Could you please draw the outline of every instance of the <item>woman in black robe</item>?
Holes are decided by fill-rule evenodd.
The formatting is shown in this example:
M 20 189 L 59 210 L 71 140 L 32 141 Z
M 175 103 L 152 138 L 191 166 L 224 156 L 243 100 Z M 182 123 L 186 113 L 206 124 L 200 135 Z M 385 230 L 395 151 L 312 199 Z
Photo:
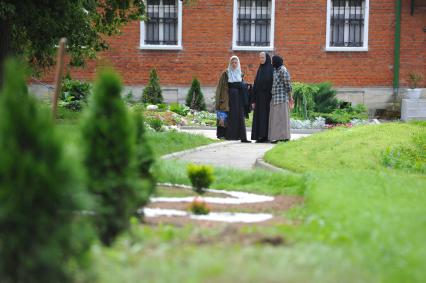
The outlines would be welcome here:
M 246 131 L 244 113 L 244 98 L 242 92 L 242 76 L 240 62 L 238 56 L 232 56 L 228 68 L 228 78 L 229 100 L 229 110 L 227 122 L 226 132 L 225 136 L 227 140 L 240 140 L 245 143 L 249 143 L 246 136 Z
M 260 64 L 256 76 L 253 88 L 252 104 L 252 108 L 254 109 L 252 129 L 251 139 L 260 142 L 267 142 L 268 140 L 269 117 L 270 109 L 270 104 L 272 96 L 273 73 L 274 69 L 271 63 L 271 57 L 266 52 L 262 52 L 259 54 Z

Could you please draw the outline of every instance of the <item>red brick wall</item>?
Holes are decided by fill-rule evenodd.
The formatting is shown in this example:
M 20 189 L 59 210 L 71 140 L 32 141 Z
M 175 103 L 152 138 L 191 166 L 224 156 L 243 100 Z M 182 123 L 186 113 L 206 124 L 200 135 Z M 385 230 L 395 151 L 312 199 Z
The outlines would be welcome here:
M 283 55 L 294 80 L 308 82 L 331 81 L 335 86 L 364 87 L 384 86 L 391 87 L 393 78 L 394 26 L 395 22 L 395 0 L 370 1 L 369 52 L 325 52 L 326 22 L 327 0 L 276 0 L 275 21 L 275 53 Z M 183 8 L 183 51 L 165 51 L 139 50 L 140 34 L 139 22 L 132 23 L 125 27 L 122 35 L 110 39 L 111 49 L 98 55 L 100 61 L 107 60 L 120 71 L 127 85 L 144 85 L 147 81 L 150 68 L 156 67 L 159 73 L 161 85 L 188 86 L 193 76 L 198 76 L 203 86 L 214 86 L 221 72 L 227 66 L 228 58 L 234 54 L 240 57 L 243 69 L 247 74 L 248 80 L 252 81 L 257 68 L 257 52 L 232 51 L 232 34 L 233 0 L 198 0 L 196 5 Z M 426 10 L 422 8 L 416 10 L 414 16 L 409 15 L 409 0 L 403 0 L 401 48 L 401 83 L 405 85 L 407 73 L 412 69 L 426 74 L 426 33 L 422 30 L 426 25 Z M 93 79 L 96 62 L 90 62 L 85 69 L 73 70 L 72 74 L 74 78 Z

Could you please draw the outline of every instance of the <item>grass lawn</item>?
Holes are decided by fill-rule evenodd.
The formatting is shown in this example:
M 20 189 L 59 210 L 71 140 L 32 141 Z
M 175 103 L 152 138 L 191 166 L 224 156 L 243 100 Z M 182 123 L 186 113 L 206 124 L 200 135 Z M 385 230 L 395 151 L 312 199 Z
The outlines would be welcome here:
M 283 216 L 294 220 L 300 225 L 278 225 L 270 227 L 254 226 L 240 228 L 231 232 L 249 235 L 283 236 L 285 240 L 284 245 L 274 247 L 269 245 L 226 241 L 227 227 L 210 229 L 193 226 L 177 227 L 166 226 L 152 227 L 134 225 L 132 231 L 125 235 L 110 249 L 98 247 L 94 249 L 95 269 L 99 271 L 101 282 L 136 281 L 143 277 L 147 282 L 351 282 L 426 282 L 426 246 L 424 242 L 426 235 L 426 175 L 385 168 L 381 157 L 386 148 L 398 145 L 410 146 L 414 135 L 425 132 L 424 123 L 412 124 L 389 124 L 332 130 L 297 141 L 279 145 L 269 152 L 267 160 L 302 173 L 298 175 L 265 172 L 260 170 L 245 171 L 215 168 L 216 179 L 212 187 L 233 189 L 278 195 L 283 194 L 304 195 L 305 204 L 288 212 Z M 190 183 L 185 175 L 185 163 L 176 161 L 160 161 L 159 179 L 163 182 Z M 205 239 L 201 245 L 196 239 Z
M 261 170 L 248 171 L 214 167 L 215 177 L 212 188 L 237 190 L 274 195 L 302 195 L 305 200 L 304 204 L 284 213 L 283 217 L 293 220 L 298 225 L 282 224 L 269 226 L 253 225 L 229 229 L 226 224 L 212 228 L 206 228 L 190 225 L 181 227 L 141 225 L 133 219 L 132 229 L 120 237 L 112 247 L 108 248 L 95 244 L 92 249 L 93 268 L 98 276 L 98 282 L 257 282 L 329 282 L 333 283 L 370 282 L 426 282 L 426 244 L 426 175 L 384 167 L 382 156 L 387 148 L 395 146 L 412 146 L 413 137 L 426 132 L 426 123 L 391 124 L 335 129 L 296 141 L 278 145 L 266 154 L 266 160 L 271 163 L 294 171 L 301 174 L 274 173 Z M 157 156 L 209 143 L 211 140 L 198 136 L 170 132 L 166 133 L 149 133 L 149 139 Z M 158 160 L 155 169 L 159 181 L 183 184 L 190 184 L 186 174 L 186 162 L 170 160 Z M 59 133 L 67 142 L 67 150 L 79 157 L 79 144 L 78 117 L 69 114 L 58 126 Z M 245 243 L 244 238 L 283 236 L 285 244 L 277 246 L 266 244 Z M 228 240 L 231 233 L 233 240 Z
M 426 124 L 418 123 L 390 123 L 377 125 L 363 126 L 351 128 L 339 128 L 332 130 L 323 132 L 301 140 L 276 146 L 265 155 L 265 160 L 271 164 L 297 172 L 305 172 L 311 170 L 331 170 L 344 168 L 361 169 L 383 169 L 381 160 L 383 152 L 390 146 L 410 144 L 414 135 L 426 131 Z

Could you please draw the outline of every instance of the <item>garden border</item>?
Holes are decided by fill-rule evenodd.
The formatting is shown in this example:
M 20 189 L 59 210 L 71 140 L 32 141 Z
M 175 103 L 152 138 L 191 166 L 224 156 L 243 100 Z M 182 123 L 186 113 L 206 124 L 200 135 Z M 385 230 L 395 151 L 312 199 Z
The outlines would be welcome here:
M 268 171 L 277 172 L 289 174 L 299 174 L 290 170 L 278 167 L 266 162 L 263 158 L 263 157 L 260 158 L 256 159 L 255 163 L 253 166 L 253 168 L 257 168 L 266 170 Z

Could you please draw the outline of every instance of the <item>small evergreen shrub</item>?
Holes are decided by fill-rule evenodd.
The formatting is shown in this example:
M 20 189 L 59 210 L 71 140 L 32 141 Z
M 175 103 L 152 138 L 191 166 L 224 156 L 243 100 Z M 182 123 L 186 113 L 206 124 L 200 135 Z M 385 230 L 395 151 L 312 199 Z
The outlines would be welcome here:
M 78 210 L 87 209 L 88 198 L 78 174 L 79 165 L 65 155 L 62 141 L 55 131 L 50 112 L 38 106 L 35 99 L 28 94 L 24 76 L 25 72 L 21 62 L 9 60 L 5 65 L 4 87 L 0 92 L 0 277 L 2 282 L 73 282 L 73 272 L 87 263 L 87 252 L 90 246 L 90 230 L 82 215 L 78 215 Z
M 322 113 L 331 113 L 331 112 L 339 107 L 339 101 L 336 97 L 336 90 L 332 89 L 332 87 L 331 83 L 325 82 L 326 83 L 321 83 L 316 85 L 317 88 L 318 86 L 318 91 L 315 93 L 313 97 L 315 106 L 314 107 L 314 111 Z
M 163 99 L 162 92 L 159 82 L 159 78 L 156 70 L 155 68 L 150 71 L 150 77 L 149 81 L 147 85 L 144 89 L 142 95 L 142 102 L 145 103 L 154 104 L 158 104 L 163 103 Z
M 205 193 L 205 189 L 207 189 L 214 180 L 213 173 L 213 169 L 211 166 L 201 165 L 190 164 L 187 168 L 187 173 L 195 192 L 201 195 Z
M 82 128 L 84 144 L 84 163 L 88 174 L 89 184 L 89 189 L 95 198 L 97 205 L 95 220 L 96 227 L 101 240 L 105 245 L 110 245 L 117 235 L 128 228 L 130 218 L 145 201 L 146 194 L 142 185 L 138 178 L 135 156 L 135 133 L 134 124 L 120 95 L 122 87 L 118 74 L 111 70 L 104 70 L 99 75 L 94 87 L 94 92 Z
M 210 210 L 206 203 L 203 199 L 199 197 L 195 197 L 193 201 L 191 203 L 189 207 L 189 209 L 193 214 L 200 215 L 205 215 L 209 214 Z
M 89 83 L 71 79 L 68 75 L 62 82 L 61 95 L 61 101 L 60 105 L 68 109 L 75 111 L 80 111 L 87 104 L 88 98 L 91 92 L 91 86 Z
M 191 109 L 193 109 L 199 111 L 204 111 L 206 110 L 206 106 L 203 93 L 201 89 L 200 83 L 198 79 L 197 78 L 193 78 L 192 82 L 191 87 L 188 92 L 186 98 L 186 106 L 187 106 Z

